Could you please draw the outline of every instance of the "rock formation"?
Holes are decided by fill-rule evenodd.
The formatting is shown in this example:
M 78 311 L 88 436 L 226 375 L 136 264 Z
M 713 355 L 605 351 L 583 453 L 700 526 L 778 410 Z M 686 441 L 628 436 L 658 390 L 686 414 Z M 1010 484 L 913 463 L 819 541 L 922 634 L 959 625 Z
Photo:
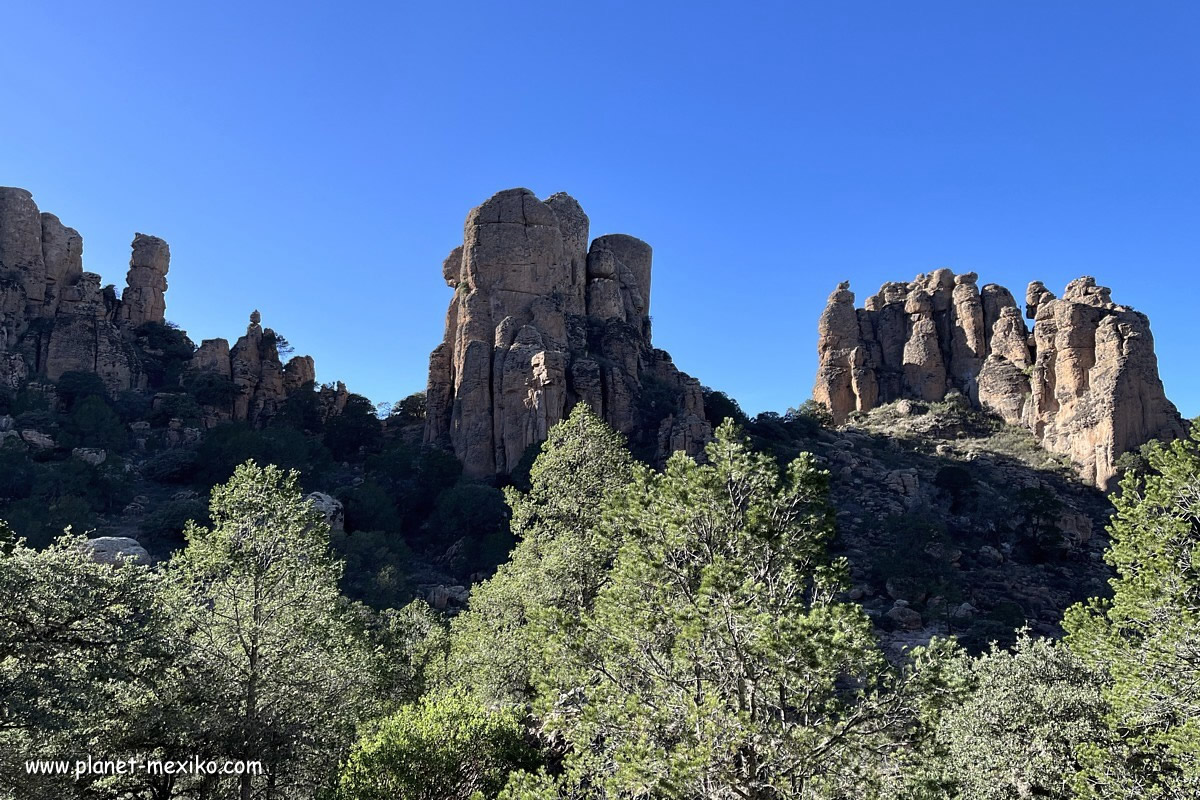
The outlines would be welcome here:
M 52 214 L 40 212 L 28 190 L 0 187 L 0 389 L 16 390 L 36 375 L 55 381 L 68 372 L 79 371 L 97 373 L 111 394 L 149 389 L 145 358 L 157 355 L 141 340 L 147 325 L 165 325 L 165 296 L 170 260 L 169 246 L 162 238 L 135 233 L 125 289 L 119 299 L 113 286 L 102 287 L 99 274 L 82 271 L 83 238 Z M 316 374 L 312 358 L 296 356 L 285 367 L 280 361 L 275 332 L 261 327 L 257 310 L 247 331 L 232 348 L 225 339 L 205 340 L 195 353 L 189 366 L 195 371 L 212 373 L 232 383 L 232 400 L 207 407 L 209 425 L 233 419 L 263 424 L 291 393 L 312 385 Z M 345 389 L 329 388 L 319 399 L 327 414 L 337 414 L 345 404 Z
M 1026 425 L 1049 451 L 1069 456 L 1078 464 L 1081 476 L 1105 489 L 1115 474 L 1116 458 L 1152 439 L 1172 439 L 1185 433 L 1182 418 L 1163 392 L 1148 320 L 1143 314 L 1112 302 L 1109 291 L 1087 276 L 1071 282 L 1059 300 L 1039 282 L 1031 283 L 1026 294 L 1027 316 L 1034 321 L 1032 337 L 1009 290 L 991 283 L 977 290 L 975 273 L 956 276 L 943 268 L 905 283 L 887 283 L 858 310 L 847 282 L 835 289 L 820 319 L 818 344 L 819 364 L 813 399 L 825 406 L 839 425 L 853 411 L 864 411 L 904 397 L 935 402 L 955 390 L 1014 425 Z
M 14 388 L 30 375 L 41 374 L 54 381 L 70 370 L 97 373 L 111 392 L 145 388 L 146 380 L 134 341 L 134 331 L 146 322 L 163 323 L 169 251 L 162 239 L 141 234 L 135 235 L 124 298 L 118 299 L 112 286 L 102 288 L 100 275 L 82 271 L 83 242 L 78 232 L 63 225 L 55 215 L 39 211 L 29 192 L 15 188 L 0 188 L 0 383 Z
M 634 446 L 662 457 L 675 449 L 698 453 L 711 432 L 704 418 L 700 383 L 676 369 L 668 354 L 651 346 L 649 307 L 651 275 L 651 247 L 626 234 L 602 236 L 589 243 L 589 219 L 575 200 L 562 192 L 542 201 L 525 188 L 501 191 L 467 215 L 463 245 L 454 249 L 443 264 L 443 276 L 456 293 L 448 311 L 444 341 L 431 353 L 425 441 L 451 445 L 469 475 L 483 476 L 512 471 L 531 444 L 540 442 L 577 402 L 587 403 L 616 429 L 628 435 Z

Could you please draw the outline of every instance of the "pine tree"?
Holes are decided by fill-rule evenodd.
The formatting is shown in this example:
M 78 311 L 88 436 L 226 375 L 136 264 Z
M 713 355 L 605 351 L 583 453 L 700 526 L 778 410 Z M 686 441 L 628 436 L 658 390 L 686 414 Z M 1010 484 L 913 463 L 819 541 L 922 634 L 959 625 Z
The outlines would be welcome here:
M 1115 596 L 1071 609 L 1065 618 L 1068 645 L 1079 658 L 1105 673 L 1109 682 L 1104 695 L 1112 710 L 1107 721 L 1116 743 L 1109 746 L 1095 743 L 1082 749 L 1086 768 L 1077 785 L 1081 796 L 1089 798 L 1167 798 L 1200 796 L 1200 429 L 1194 428 L 1189 438 L 1145 448 L 1148 472 L 1127 474 L 1114 501 L 1117 510 L 1110 527 L 1112 542 L 1106 558 L 1118 574 L 1111 582 Z
M 605 578 L 620 537 L 601 533 L 597 528 L 607 497 L 630 481 L 633 462 L 622 437 L 614 432 L 585 405 L 578 404 L 567 419 L 553 427 L 532 468 L 527 494 L 508 487 L 505 496 L 512 510 L 511 528 L 518 541 L 509 561 L 472 592 L 469 612 L 454 619 L 448 674 L 463 685 L 470 686 L 488 700 L 525 701 L 533 697 L 532 675 L 543 669 L 541 651 L 547 630 L 568 624 L 590 605 Z
M 791 463 L 782 475 L 772 457 L 754 453 L 732 422 L 724 423 L 707 449 L 707 465 L 676 453 L 662 474 L 640 467 L 603 522 L 603 532 L 622 543 L 611 573 L 579 629 L 568 628 L 556 637 L 558 663 L 545 681 L 539 709 L 572 746 L 567 782 L 604 788 L 607 796 L 752 799 L 832 796 L 857 780 L 864 761 L 856 748 L 872 743 L 902 716 L 879 698 L 889 673 L 862 608 L 836 601 L 845 564 L 828 559 L 825 548 L 834 530 L 825 477 L 808 454 Z
M 26 774 L 25 761 L 31 759 L 122 759 L 149 747 L 156 732 L 141 724 L 144 708 L 152 706 L 164 672 L 177 654 L 168 647 L 168 620 L 156 605 L 160 581 L 148 567 L 130 561 L 114 565 L 92 561 L 85 537 L 68 531 L 42 551 L 29 547 L 24 540 L 4 540 L 6 527 L 0 522 L 0 797 L 47 798 L 73 797 L 88 791 L 101 797 L 100 785 L 110 782 L 95 776 L 37 777 Z
M 338 760 L 353 737 L 354 727 L 366 707 L 368 655 L 349 618 L 337 588 L 342 566 L 329 554 L 329 533 L 320 516 L 300 494 L 296 473 L 248 462 L 238 467 L 229 483 L 213 489 L 211 508 L 212 528 L 188 524 L 186 548 L 172 559 L 168 572 L 173 591 L 172 606 L 190 647 L 186 704 L 197 712 L 190 723 L 203 757 L 262 762 L 264 777 L 244 775 L 235 779 L 239 798 L 282 796 L 283 792 L 307 791 L 331 779 Z

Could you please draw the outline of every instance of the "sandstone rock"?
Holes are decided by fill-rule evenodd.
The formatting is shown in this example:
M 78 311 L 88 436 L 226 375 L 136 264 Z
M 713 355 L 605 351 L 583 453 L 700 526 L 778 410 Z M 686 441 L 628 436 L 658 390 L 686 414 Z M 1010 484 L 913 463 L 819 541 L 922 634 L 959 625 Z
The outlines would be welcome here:
M 700 384 L 677 370 L 666 355 L 650 345 L 649 307 L 651 248 L 634 237 L 617 234 L 599 237 L 588 246 L 589 221 L 573 197 L 559 193 L 542 202 L 524 188 L 499 192 L 467 216 L 463 243 L 443 262 L 443 277 L 456 291 L 448 312 L 444 340 L 430 355 L 425 442 L 448 444 L 463 463 L 465 474 L 479 477 L 512 471 L 530 446 L 542 440 L 576 403 L 585 402 L 616 428 L 663 457 L 675 448 L 697 455 L 711 432 L 704 418 Z M 674 399 L 673 408 L 652 419 L 638 402 L 648 381 Z
M 1004 557 L 998 549 L 988 545 L 984 545 L 977 551 L 980 558 L 985 564 L 998 565 L 1004 562 Z
M 1020 424 L 1023 418 L 1024 410 L 1030 394 L 1029 378 L 1021 368 L 1008 359 L 994 353 L 986 359 L 978 376 L 978 398 L 980 406 L 993 412 L 1012 425 Z
M 431 588 L 427 595 L 427 601 L 429 605 L 438 610 L 444 610 L 452 604 L 464 606 L 468 603 L 469 594 L 464 586 L 451 586 L 439 585 Z
M 281 362 L 277 344 L 278 338 L 273 330 L 261 326 L 261 314 L 256 309 L 251 315 L 246 334 L 239 339 L 229 351 L 229 372 L 234 388 L 232 407 L 232 419 L 262 426 L 275 414 L 290 394 L 312 384 L 315 377 L 315 366 L 310 356 L 298 356 L 291 359 L 286 368 Z M 217 340 L 206 359 L 219 358 L 221 340 Z
M 11 319 L 7 320 L 10 331 L 18 335 L 23 332 L 28 319 L 40 316 L 46 288 L 46 271 L 41 242 L 42 226 L 40 212 L 28 191 L 16 188 L 0 187 L 0 274 L 11 287 L 15 298 L 18 292 L 22 301 L 18 317 L 10 310 Z
M 1110 291 L 1088 276 L 1071 282 L 1059 300 L 1039 282 L 1031 283 L 1026 292 L 1027 316 L 1035 321 L 1031 337 L 1011 292 L 992 283 L 977 291 L 975 274 L 953 276 L 946 270 L 938 270 L 906 284 L 888 282 L 857 311 L 846 283 L 833 292 L 818 324 L 818 367 L 814 399 L 826 407 L 839 425 L 854 410 L 864 411 L 903 398 L 937 402 L 959 391 L 973 406 L 990 410 L 1010 424 L 1026 426 L 1047 450 L 1072 458 L 1083 478 L 1105 489 L 1115 474 L 1115 459 L 1152 439 L 1168 440 L 1184 434 L 1183 420 L 1163 392 L 1148 321 L 1143 315 L 1112 302 Z
M 313 492 L 306 495 L 304 499 L 310 501 L 315 509 L 321 513 L 326 524 L 330 527 L 331 531 L 344 531 L 344 508 L 342 502 L 327 494 L 319 492 Z
M 906 606 L 915 603 L 919 603 L 925 599 L 927 593 L 924 587 L 914 580 L 895 578 L 890 578 L 886 581 L 885 588 L 887 593 L 895 602 L 898 606 L 902 605 Z
M 42 226 L 42 249 L 46 272 L 46 288 L 44 297 L 43 316 L 52 317 L 57 309 L 58 300 L 64 290 L 78 281 L 83 273 L 82 263 L 83 245 L 82 238 L 77 231 L 64 225 L 57 216 L 44 212 L 40 215 Z
M 952 610 L 950 617 L 954 623 L 960 625 L 969 624 L 974 618 L 979 611 L 968 602 L 963 602 Z
M 50 435 L 31 429 L 20 430 L 20 436 L 23 441 L 32 448 L 39 450 L 49 450 L 54 449 L 56 445 L 53 439 Z
M 228 340 L 221 338 L 203 340 L 193 356 L 192 361 L 192 367 L 200 371 L 211 372 L 226 378 L 232 378 L 232 368 L 230 358 L 230 348 Z
M 293 357 L 285 364 L 283 372 L 283 385 L 285 397 L 307 386 L 311 386 L 315 381 L 315 362 L 311 356 L 303 355 Z
M 859 393 L 855 390 L 853 376 L 856 353 L 860 351 L 861 337 L 859 320 L 854 307 L 854 295 L 849 289 L 849 282 L 843 282 L 830 296 L 818 324 L 818 354 L 819 364 L 814 399 L 829 410 L 835 422 L 839 424 L 844 421 L 849 413 L 860 408 Z
M 1055 525 L 1063 535 L 1066 541 L 1075 546 L 1085 545 L 1092 537 L 1093 533 L 1093 522 L 1087 515 L 1071 510 L 1065 510 L 1059 514 L 1055 521 Z
M 883 615 L 889 620 L 898 628 L 911 631 L 921 629 L 923 625 L 921 614 L 911 608 L 904 606 L 896 605 Z
M 11 390 L 17 390 L 28 378 L 28 371 L 24 359 L 20 354 L 0 352 L 0 388 Z

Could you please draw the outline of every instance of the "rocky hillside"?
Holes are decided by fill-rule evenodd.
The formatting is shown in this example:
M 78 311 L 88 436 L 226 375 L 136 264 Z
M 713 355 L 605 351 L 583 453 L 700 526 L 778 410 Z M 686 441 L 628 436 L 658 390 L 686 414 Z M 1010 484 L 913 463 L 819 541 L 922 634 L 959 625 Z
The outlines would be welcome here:
M 993 283 L 978 289 L 974 272 L 958 276 L 943 268 L 905 283 L 886 283 L 857 310 L 847 282 L 832 294 L 819 323 L 819 366 L 814 395 L 840 424 L 853 410 L 864 411 L 901 398 L 937 402 L 950 391 L 962 392 L 975 407 L 991 410 L 1010 424 L 1026 426 L 1046 449 L 1072 458 L 1084 479 L 1106 489 L 1116 472 L 1116 458 L 1152 439 L 1172 440 L 1185 432 L 1183 422 L 1174 405 L 1166 398 L 1159 375 L 1148 318 L 1132 309 L 1112 302 L 1110 291 L 1087 276 L 1071 282 L 1059 300 L 1039 282 L 1030 283 L 1026 295 L 1026 316 L 1035 323 L 1031 334 L 1010 291 Z

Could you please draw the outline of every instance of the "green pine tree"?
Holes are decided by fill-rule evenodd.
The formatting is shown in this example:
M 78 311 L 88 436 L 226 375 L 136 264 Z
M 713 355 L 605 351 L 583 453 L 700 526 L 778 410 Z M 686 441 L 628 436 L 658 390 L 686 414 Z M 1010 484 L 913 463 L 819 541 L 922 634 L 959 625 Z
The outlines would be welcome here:
M 549 727 L 570 743 L 566 784 L 603 790 L 607 797 L 722 798 L 750 799 L 861 796 L 871 747 L 888 752 L 888 728 L 904 724 L 908 711 L 882 697 L 891 673 L 875 642 L 870 621 L 860 607 L 837 601 L 845 564 L 828 559 L 825 548 L 834 530 L 825 474 L 804 454 L 782 472 L 770 456 L 754 453 L 731 421 L 719 427 L 703 465 L 677 452 L 662 474 L 640 467 L 603 522 L 601 532 L 621 544 L 614 566 L 582 624 L 552 637 L 553 658 L 539 707 Z M 516 778 L 526 784 L 510 796 L 539 796 L 528 776 Z
M 549 629 L 568 624 L 590 605 L 605 578 L 620 537 L 597 530 L 606 499 L 629 482 L 634 464 L 622 436 L 614 432 L 584 404 L 577 405 L 567 419 L 552 428 L 530 472 L 531 489 L 525 494 L 508 487 L 506 498 L 512 509 L 511 528 L 518 541 L 508 563 L 501 566 L 493 577 L 473 589 L 469 612 L 453 620 L 448 676 L 490 700 L 527 701 L 533 696 L 532 674 L 544 668 L 541 651 Z
M 1112 542 L 1105 559 L 1117 570 L 1112 600 L 1095 600 L 1070 610 L 1064 621 L 1069 647 L 1081 660 L 1104 672 L 1109 682 L 1104 695 L 1111 708 L 1107 723 L 1115 743 L 1096 742 L 1082 747 L 1085 769 L 1078 782 L 1079 795 L 1086 798 L 1176 798 L 1200 796 L 1200 429 L 1194 428 L 1189 438 L 1145 448 L 1148 472 L 1127 474 L 1114 501 L 1117 510 L 1110 527 Z
M 355 726 L 367 709 L 372 686 L 368 680 L 369 655 L 337 590 L 342 567 L 329 553 L 329 529 L 299 490 L 297 473 L 248 462 L 238 467 L 231 481 L 212 490 L 211 528 L 188 524 L 187 547 L 170 562 L 171 605 L 190 648 L 186 705 L 196 712 L 189 724 L 201 756 L 262 762 L 265 775 L 219 779 L 233 785 L 219 790 L 240 798 L 289 796 L 312 791 L 332 778 L 338 761 L 353 738 Z

